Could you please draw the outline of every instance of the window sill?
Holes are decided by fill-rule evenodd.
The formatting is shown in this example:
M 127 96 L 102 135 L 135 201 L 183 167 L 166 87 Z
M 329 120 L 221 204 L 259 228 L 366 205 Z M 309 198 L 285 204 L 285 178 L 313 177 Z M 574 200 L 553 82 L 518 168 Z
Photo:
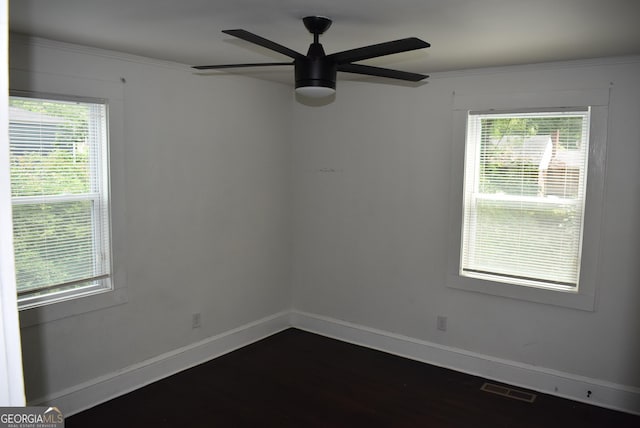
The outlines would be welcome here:
M 21 310 L 19 314 L 21 328 L 26 328 L 86 313 L 121 305 L 127 303 L 128 299 L 126 288 L 117 288 L 98 293 L 37 307 Z
M 450 273 L 447 278 L 447 286 L 452 288 L 503 297 L 570 308 L 588 311 L 594 311 L 595 305 L 595 295 L 577 290 L 563 290 L 503 283 L 482 279 L 460 276 L 462 275 Z

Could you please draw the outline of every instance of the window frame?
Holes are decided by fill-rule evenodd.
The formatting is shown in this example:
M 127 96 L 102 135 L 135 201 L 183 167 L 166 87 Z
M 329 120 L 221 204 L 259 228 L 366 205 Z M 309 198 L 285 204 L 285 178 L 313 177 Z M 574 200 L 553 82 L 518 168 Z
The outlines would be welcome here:
M 451 176 L 449 230 L 446 283 L 447 287 L 497 296 L 590 311 L 595 310 L 596 287 L 599 270 L 600 234 L 605 173 L 608 107 L 609 103 L 609 88 L 578 91 L 561 91 L 528 93 L 454 94 L 451 164 Z M 469 111 L 501 112 L 506 111 L 547 111 L 591 107 L 588 154 L 587 183 L 584 206 L 583 230 L 579 276 L 580 280 L 579 287 L 543 287 L 509 283 L 485 277 L 469 277 L 460 274 L 461 264 L 463 221 L 464 185 L 467 120 Z
M 110 180 L 109 184 L 111 228 L 111 276 L 112 290 L 88 294 L 80 298 L 62 300 L 52 304 L 23 309 L 19 312 L 21 329 L 62 319 L 128 303 L 127 271 L 126 220 L 124 122 L 124 97 L 125 79 L 119 77 L 115 80 L 99 79 L 50 73 L 43 73 L 11 68 L 10 73 L 10 93 L 28 93 L 45 98 L 61 94 L 65 97 L 104 99 L 109 106 L 108 132 L 109 136 L 109 164 Z
M 97 186 L 86 193 L 56 195 L 16 196 L 11 198 L 12 206 L 36 204 L 61 204 L 67 202 L 74 202 L 87 201 L 91 202 L 91 215 L 94 225 L 92 229 L 93 253 L 95 259 L 107 258 L 103 263 L 102 274 L 85 280 L 72 281 L 67 283 L 48 285 L 35 291 L 77 283 L 91 283 L 84 286 L 58 292 L 52 292 L 41 295 L 29 296 L 30 290 L 23 292 L 18 291 L 18 309 L 23 310 L 56 303 L 62 301 L 84 297 L 89 295 L 112 291 L 113 287 L 111 277 L 113 270 L 111 248 L 111 222 L 109 186 L 109 105 L 107 99 L 50 94 L 34 93 L 26 91 L 11 90 L 10 97 L 15 97 L 46 101 L 74 102 L 98 105 L 104 107 L 104 123 L 100 124 L 104 132 L 103 139 L 97 147 L 99 154 L 90 158 L 90 162 L 95 164 L 90 166 L 90 174 L 96 177 L 93 181 Z M 101 232 L 102 227 L 106 229 L 106 233 Z
M 520 276 L 515 273 L 502 273 L 472 269 L 465 265 L 465 247 L 472 260 L 476 241 L 466 239 L 477 234 L 474 231 L 478 216 L 478 206 L 483 202 L 493 202 L 495 206 L 503 209 L 518 207 L 523 203 L 539 212 L 544 212 L 569 206 L 575 207 L 580 211 L 579 219 L 580 223 L 578 241 L 577 256 L 581 256 L 582 238 L 584 226 L 584 213 L 585 197 L 567 198 L 558 197 L 552 198 L 539 194 L 535 196 L 498 193 L 484 193 L 479 190 L 480 158 L 481 143 L 477 140 L 481 137 L 480 121 L 492 117 L 496 119 L 532 114 L 531 118 L 557 118 L 575 113 L 580 116 L 590 124 L 591 111 L 589 107 L 562 108 L 525 110 L 489 111 L 468 111 L 467 116 L 467 129 L 465 139 L 465 170 L 463 208 L 463 219 L 461 245 L 460 275 L 475 278 L 510 284 L 571 292 L 578 292 L 580 264 L 578 259 L 575 283 L 539 278 L 534 275 Z M 589 129 L 586 128 L 586 144 L 584 168 L 580 168 L 578 188 L 585 189 L 588 167 L 588 148 L 590 140 Z M 470 172 L 474 177 L 467 177 Z M 465 225 L 470 229 L 465 231 Z

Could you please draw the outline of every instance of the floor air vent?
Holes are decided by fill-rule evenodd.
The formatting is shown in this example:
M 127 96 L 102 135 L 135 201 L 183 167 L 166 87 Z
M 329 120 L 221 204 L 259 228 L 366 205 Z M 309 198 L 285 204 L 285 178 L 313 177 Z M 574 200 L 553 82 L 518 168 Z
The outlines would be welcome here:
M 485 382 L 480 389 L 483 391 L 492 393 L 506 397 L 523 401 L 530 403 L 534 402 L 536 398 L 536 394 L 531 393 L 506 387 L 499 385 Z

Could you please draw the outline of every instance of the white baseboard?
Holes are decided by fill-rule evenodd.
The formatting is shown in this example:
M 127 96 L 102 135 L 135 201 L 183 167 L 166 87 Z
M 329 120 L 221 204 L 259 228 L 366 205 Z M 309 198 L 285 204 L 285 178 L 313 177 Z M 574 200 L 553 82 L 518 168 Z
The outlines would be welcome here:
M 556 396 L 603 407 L 640 415 L 640 388 L 632 387 L 580 376 L 480 354 L 441 345 L 318 315 L 293 310 L 291 317 L 291 326 L 304 330 L 340 340 L 461 372 Z
M 56 406 L 62 411 L 64 416 L 69 416 L 107 401 L 179 372 L 200 364 L 276 333 L 290 327 L 290 311 L 284 311 L 175 350 L 92 380 L 29 402 L 28 406 Z
M 297 311 L 284 311 L 270 316 L 103 376 L 29 402 L 30 406 L 57 406 L 67 417 L 97 405 L 252 343 L 288 328 L 293 327 L 340 340 L 473 375 L 577 401 L 640 415 L 640 388 L 636 388 L 497 358 L 437 344 L 314 314 Z

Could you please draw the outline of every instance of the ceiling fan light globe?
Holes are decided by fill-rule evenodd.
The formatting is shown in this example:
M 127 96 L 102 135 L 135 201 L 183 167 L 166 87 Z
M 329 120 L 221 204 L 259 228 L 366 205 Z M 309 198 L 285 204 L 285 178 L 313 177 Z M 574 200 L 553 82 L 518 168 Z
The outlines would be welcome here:
M 302 96 L 312 98 L 324 98 L 332 95 L 336 92 L 334 88 L 321 86 L 302 86 L 295 89 L 296 93 Z

